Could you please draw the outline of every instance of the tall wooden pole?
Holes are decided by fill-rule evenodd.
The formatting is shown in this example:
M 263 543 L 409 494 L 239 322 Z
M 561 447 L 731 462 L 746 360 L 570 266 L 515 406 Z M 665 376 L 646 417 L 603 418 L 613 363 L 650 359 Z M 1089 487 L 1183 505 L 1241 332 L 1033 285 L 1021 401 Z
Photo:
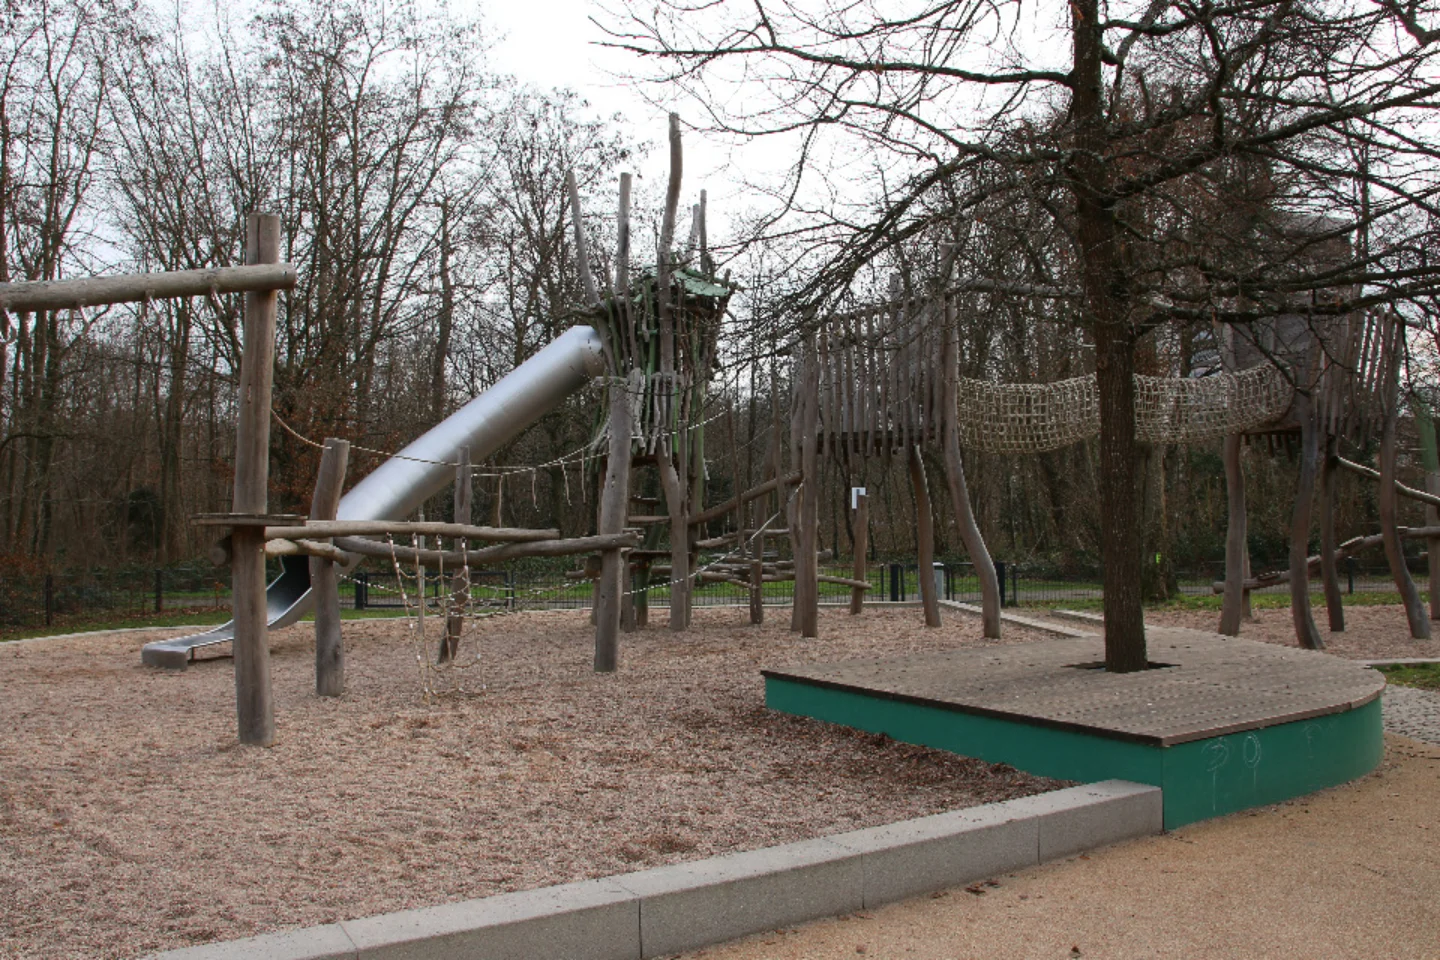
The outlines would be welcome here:
M 1397 528 L 1398 495 L 1397 484 L 1397 423 L 1398 419 L 1399 371 L 1404 349 L 1404 324 L 1392 314 L 1385 318 L 1385 355 L 1382 367 L 1385 379 L 1382 385 L 1383 401 L 1383 419 L 1380 461 L 1379 517 L 1385 552 L 1394 582 L 1405 608 L 1412 638 L 1427 639 L 1431 636 L 1429 619 L 1420 599 L 1417 587 L 1407 568 Z
M 800 631 L 802 638 L 818 637 L 818 517 L 819 483 L 817 430 L 819 421 L 819 368 L 815 341 L 812 335 L 806 344 L 802 400 L 801 466 L 803 477 L 799 509 L 800 537 L 794 541 L 799 548 L 795 569 L 796 582 L 795 600 L 800 612 Z
M 623 531 L 628 506 L 632 431 L 627 378 L 612 376 L 609 387 L 609 445 L 605 483 L 601 496 L 600 534 L 617 534 Z M 596 632 L 594 666 L 595 672 L 612 672 L 617 668 L 622 596 L 625 585 L 626 558 L 618 548 L 602 553 L 600 578 L 596 595 Z
M 316 691 L 319 696 L 334 697 L 343 695 L 345 684 L 344 656 L 338 587 L 339 576 L 334 561 L 313 556 L 309 561 L 311 588 L 315 597 L 315 623 Z M 349 443 L 343 439 L 327 438 L 324 445 L 311 506 L 310 520 L 335 520 L 348 463 Z
M 1225 589 L 1218 632 L 1227 636 L 1238 636 L 1244 610 L 1243 586 L 1248 574 L 1246 559 L 1248 555 L 1246 494 L 1242 460 L 1242 436 L 1237 433 L 1227 435 L 1223 441 L 1222 458 L 1225 473 L 1228 510 L 1225 569 Z
M 1338 545 L 1335 518 L 1336 489 L 1338 468 L 1338 437 L 1333 433 L 1327 433 L 1325 440 L 1326 446 L 1320 473 L 1320 494 L 1319 517 L 1321 548 L 1321 577 L 1326 603 L 1329 629 L 1331 633 L 1344 632 L 1345 626 L 1343 601 L 1339 583 L 1338 568 L 1336 553 Z
M 468 570 L 462 567 L 452 578 L 447 618 L 437 657 L 438 663 L 445 663 L 455 659 L 463 630 L 465 609 L 469 598 Z M 457 469 L 452 503 L 455 523 L 469 524 L 471 520 L 473 491 L 470 449 L 466 446 L 457 450 Z
M 867 572 L 866 562 L 868 550 L 868 498 L 864 488 L 854 487 L 852 491 L 852 503 L 854 536 L 853 577 L 857 580 L 865 580 Z M 862 613 L 866 591 L 857 587 L 852 589 L 851 601 L 849 611 L 852 616 Z
M 273 743 L 275 732 L 269 658 L 263 526 L 237 526 L 232 533 L 233 567 L 234 667 L 238 734 L 240 743 L 267 746 Z M 265 515 L 268 506 L 269 430 L 278 296 L 273 290 L 245 294 L 233 510 L 237 514 Z M 250 213 L 246 223 L 246 263 L 279 263 L 280 225 L 278 216 Z
M 960 444 L 958 413 L 959 335 L 954 303 L 947 300 L 945 340 L 942 361 L 944 367 L 942 425 L 942 439 L 947 485 L 958 530 L 977 577 L 981 594 L 983 636 L 990 639 L 999 639 L 1001 635 L 1003 588 L 970 503 Z
M 1307 365 L 1300 389 L 1296 391 L 1293 409 L 1301 427 L 1300 469 L 1290 531 L 1289 565 L 1292 618 L 1298 644 L 1305 649 L 1319 650 L 1324 648 L 1324 643 L 1314 622 L 1309 590 L 1308 546 L 1319 459 L 1318 440 L 1318 422 L 1311 393 L 1313 378 L 1309 375 L 1314 365 Z
M 1419 438 L 1422 465 L 1426 474 L 1426 490 L 1432 494 L 1440 494 L 1440 452 L 1437 448 L 1437 439 L 1433 414 L 1428 404 L 1418 400 L 1414 405 L 1416 427 Z M 1427 560 L 1429 615 L 1432 620 L 1440 619 L 1440 537 L 1427 538 Z M 1425 509 L 1425 526 L 1440 526 L 1440 512 L 1434 504 L 1427 503 Z
M 934 577 L 934 521 L 925 468 L 919 446 L 911 444 L 908 451 L 908 466 L 916 503 L 917 521 L 917 543 L 918 579 L 926 626 L 932 628 L 941 626 L 941 621 Z

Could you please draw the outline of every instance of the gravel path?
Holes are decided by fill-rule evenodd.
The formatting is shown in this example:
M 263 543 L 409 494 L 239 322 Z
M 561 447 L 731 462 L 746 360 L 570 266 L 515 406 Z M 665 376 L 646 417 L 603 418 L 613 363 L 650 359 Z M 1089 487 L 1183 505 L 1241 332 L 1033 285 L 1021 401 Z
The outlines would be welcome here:
M 1440 745 L 1440 692 L 1390 684 L 1384 691 L 1382 701 L 1385 728 L 1388 732 Z

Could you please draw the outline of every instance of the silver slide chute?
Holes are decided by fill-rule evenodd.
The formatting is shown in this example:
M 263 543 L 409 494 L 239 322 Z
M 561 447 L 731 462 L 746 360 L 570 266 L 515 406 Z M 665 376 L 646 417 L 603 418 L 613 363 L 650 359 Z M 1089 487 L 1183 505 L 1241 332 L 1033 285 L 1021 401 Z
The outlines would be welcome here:
M 459 449 L 468 445 L 473 461 L 482 461 L 604 371 L 603 347 L 598 333 L 591 326 L 572 327 L 448 418 L 421 436 L 364 478 L 341 499 L 337 512 L 339 520 L 402 520 L 454 480 L 453 458 Z M 311 609 L 308 557 L 282 557 L 282 573 L 267 588 L 268 622 L 273 629 L 296 623 Z M 143 664 L 183 670 L 199 648 L 233 640 L 233 621 L 204 633 L 146 644 L 141 651 Z

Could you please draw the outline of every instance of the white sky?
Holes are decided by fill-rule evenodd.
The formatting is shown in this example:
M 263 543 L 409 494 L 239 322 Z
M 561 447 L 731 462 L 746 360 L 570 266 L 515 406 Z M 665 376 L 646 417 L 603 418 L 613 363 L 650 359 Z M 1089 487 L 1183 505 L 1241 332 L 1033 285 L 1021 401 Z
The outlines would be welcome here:
M 493 35 L 505 34 L 491 51 L 491 64 L 495 69 L 541 88 L 570 87 L 591 103 L 600 117 L 622 114 L 636 134 L 653 145 L 649 157 L 632 172 L 651 185 L 662 185 L 669 171 L 665 147 L 668 111 L 677 109 L 683 121 L 702 122 L 698 107 L 677 101 L 651 103 L 666 93 L 655 85 L 641 89 L 616 77 L 644 73 L 645 65 L 634 55 L 597 45 L 607 37 L 589 17 L 602 15 L 594 0 L 487 0 L 481 12 Z M 740 172 L 753 179 L 783 176 L 793 156 L 779 138 L 764 138 L 742 147 L 685 127 L 684 132 L 684 160 L 680 231 L 689 230 L 688 206 L 698 201 L 700 189 L 707 190 L 709 231 L 712 242 L 724 243 L 727 238 L 726 223 L 748 201 Z

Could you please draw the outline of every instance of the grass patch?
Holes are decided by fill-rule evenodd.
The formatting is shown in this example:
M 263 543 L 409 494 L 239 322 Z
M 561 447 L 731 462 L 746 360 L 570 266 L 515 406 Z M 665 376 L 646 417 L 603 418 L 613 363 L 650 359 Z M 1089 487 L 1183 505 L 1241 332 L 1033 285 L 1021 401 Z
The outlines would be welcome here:
M 1416 664 L 1414 665 L 1402 665 L 1382 666 L 1377 668 L 1386 676 L 1387 682 L 1417 688 L 1440 691 L 1440 664 Z

